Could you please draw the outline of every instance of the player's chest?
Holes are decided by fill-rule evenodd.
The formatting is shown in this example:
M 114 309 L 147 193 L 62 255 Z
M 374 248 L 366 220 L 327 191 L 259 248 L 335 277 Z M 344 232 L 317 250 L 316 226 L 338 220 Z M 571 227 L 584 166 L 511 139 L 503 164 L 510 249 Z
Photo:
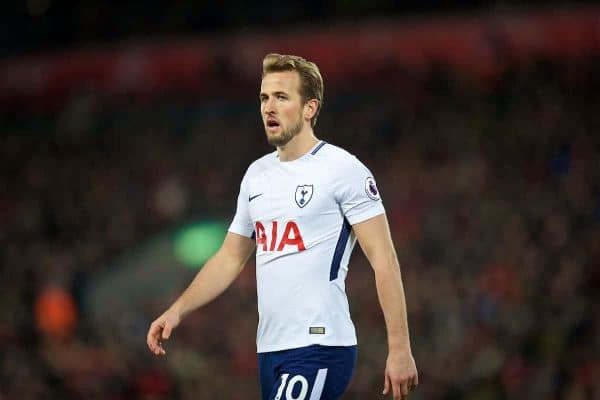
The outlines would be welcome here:
M 317 216 L 327 212 L 337 207 L 334 196 L 332 179 L 326 171 L 314 171 L 294 172 L 278 170 L 264 172 L 249 181 L 248 189 L 249 195 L 249 210 L 252 221 L 285 218 L 295 218 Z

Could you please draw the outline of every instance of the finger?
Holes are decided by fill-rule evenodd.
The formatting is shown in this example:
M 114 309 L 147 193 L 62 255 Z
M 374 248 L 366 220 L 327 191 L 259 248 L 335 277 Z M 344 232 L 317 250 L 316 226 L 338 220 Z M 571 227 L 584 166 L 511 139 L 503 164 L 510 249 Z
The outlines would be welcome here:
M 403 396 L 400 387 L 397 383 L 392 383 L 392 387 L 393 395 L 394 400 L 400 399 L 401 400 L 403 399 Z
M 416 373 L 412 378 L 410 383 L 409 390 L 414 390 L 418 384 L 418 379 Z
M 153 351 L 155 355 L 164 355 L 165 353 L 165 351 L 163 347 L 161 342 L 159 341 L 158 340 L 155 346 Z
M 403 380 L 400 385 L 400 389 L 402 394 L 402 396 L 408 396 L 409 392 L 409 381 L 407 380 Z
M 418 374 L 419 373 L 415 374 L 414 381 L 414 385 L 415 387 L 418 386 L 419 383 Z
M 406 382 L 407 391 L 410 393 L 410 391 L 412 391 L 414 387 L 414 377 L 409 377 Z
M 162 338 L 166 340 L 167 338 L 168 340 L 170 336 L 172 331 L 171 325 L 169 323 L 165 323 L 165 325 L 162 331 Z
M 388 375 L 386 370 L 384 377 L 384 388 L 382 394 L 386 395 L 387 394 L 389 393 L 390 384 Z
M 148 333 L 147 338 L 148 345 L 151 351 L 156 355 L 165 354 L 160 342 L 160 338 L 162 330 L 163 329 L 161 325 L 155 321 L 151 326 Z
M 156 333 L 157 327 L 154 322 L 150 327 L 147 334 L 147 343 L 150 349 L 153 351 L 157 343 Z

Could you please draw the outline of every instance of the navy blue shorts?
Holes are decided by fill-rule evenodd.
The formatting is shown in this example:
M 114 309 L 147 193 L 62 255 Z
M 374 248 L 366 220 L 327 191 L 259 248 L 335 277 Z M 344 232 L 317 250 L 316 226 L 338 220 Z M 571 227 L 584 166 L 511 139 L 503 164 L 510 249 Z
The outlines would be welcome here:
M 306 347 L 258 354 L 260 381 L 262 400 L 335 400 L 341 396 L 349 384 L 356 362 L 357 346 L 330 346 L 312 345 Z

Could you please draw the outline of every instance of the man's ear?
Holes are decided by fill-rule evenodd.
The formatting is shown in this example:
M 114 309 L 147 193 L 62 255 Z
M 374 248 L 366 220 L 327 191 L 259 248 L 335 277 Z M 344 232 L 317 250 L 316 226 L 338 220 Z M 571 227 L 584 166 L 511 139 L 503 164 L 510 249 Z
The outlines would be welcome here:
M 319 101 L 316 99 L 310 99 L 305 103 L 303 111 L 303 115 L 305 119 L 312 120 L 312 119 L 315 115 L 318 109 L 319 105 Z

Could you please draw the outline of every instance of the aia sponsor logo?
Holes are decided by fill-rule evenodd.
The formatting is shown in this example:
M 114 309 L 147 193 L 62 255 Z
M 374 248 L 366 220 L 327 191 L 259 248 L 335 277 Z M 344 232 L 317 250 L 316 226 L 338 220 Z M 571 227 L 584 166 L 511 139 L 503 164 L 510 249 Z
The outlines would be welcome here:
M 262 222 L 258 221 L 255 224 L 256 242 L 257 248 L 264 252 L 269 251 L 283 251 L 286 246 L 295 246 L 298 251 L 304 251 L 305 247 L 300 230 L 296 222 L 292 221 L 285 222 L 285 227 L 281 236 L 282 237 L 278 237 L 278 231 L 279 221 L 273 220 L 270 224 L 270 229 L 266 229 L 265 226 Z

